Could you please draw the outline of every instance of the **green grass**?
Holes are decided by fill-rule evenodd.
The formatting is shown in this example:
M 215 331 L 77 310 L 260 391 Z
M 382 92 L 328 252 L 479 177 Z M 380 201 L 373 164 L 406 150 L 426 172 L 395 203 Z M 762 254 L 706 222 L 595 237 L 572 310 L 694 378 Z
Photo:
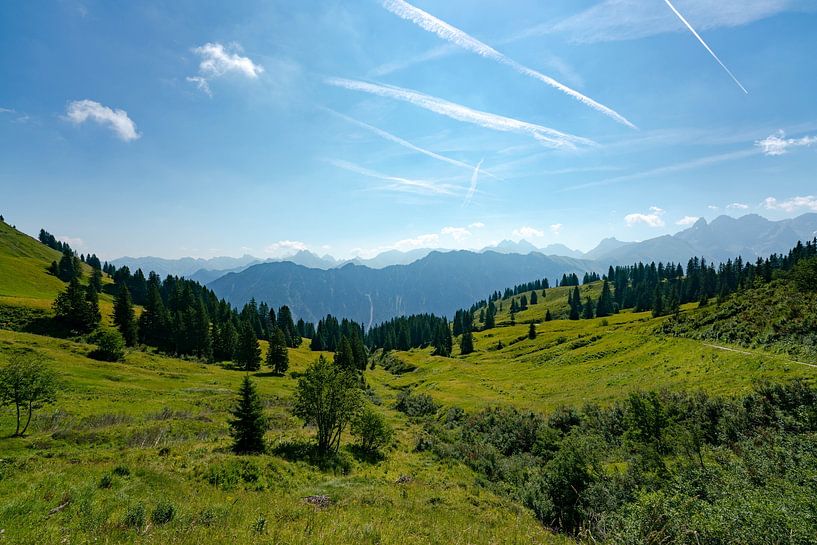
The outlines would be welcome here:
M 102 363 L 88 358 L 92 345 L 0 329 L 0 364 L 14 351 L 27 348 L 44 354 L 59 374 L 61 386 L 57 403 L 38 411 L 26 438 L 11 438 L 14 414 L 6 407 L 0 414 L 0 539 L 12 543 L 228 543 L 469 543 L 569 543 L 541 527 L 531 512 L 487 485 L 460 461 L 440 461 L 431 454 L 414 451 L 421 427 L 392 408 L 397 395 L 404 387 L 427 393 L 444 406 L 475 410 L 487 406 L 508 404 L 545 413 L 563 404 L 609 403 L 636 389 L 704 389 L 712 393 L 745 393 L 757 379 L 813 379 L 817 370 L 794 363 L 788 355 L 752 348 L 748 354 L 709 347 L 710 339 L 683 338 L 662 333 L 668 318 L 652 319 L 648 313 L 624 312 L 606 319 L 542 322 L 547 308 L 555 317 L 566 316 L 568 288 L 551 288 L 545 298 L 516 315 L 517 326 L 509 326 L 509 300 L 503 300 L 497 328 L 475 334 L 476 353 L 440 359 L 428 349 L 393 354 L 417 369 L 397 376 L 379 367 L 365 375 L 397 435 L 384 460 L 374 464 L 352 459 L 349 474 L 339 474 L 273 455 L 238 457 L 229 453 L 228 413 L 243 372 L 132 349 L 122 363 Z M 47 265 L 59 254 L 0 222 L 0 303 L 6 316 L 45 311 L 65 284 L 45 273 Z M 290 352 L 290 371 L 284 378 L 271 375 L 266 368 L 255 375 L 271 423 L 266 439 L 271 446 L 308 440 L 313 432 L 289 414 L 289 406 L 298 375 L 319 355 L 308 350 L 308 341 Z M 129 510 L 143 503 L 148 521 L 152 510 L 164 499 L 177 508 L 173 521 L 135 529 L 125 524 Z M 305 496 L 327 494 L 333 505 L 323 510 L 304 503 Z M 598 298 L 600 283 L 581 287 L 582 297 Z M 528 321 L 537 322 L 537 339 L 527 339 Z M 102 308 L 110 312 L 110 296 L 103 297 Z M 395 482 L 406 474 L 413 479 L 405 485 Z M 116 474 L 116 467 L 128 467 L 129 475 Z M 700 312 L 685 308 L 682 314 L 697 316 Z
M 243 372 L 136 351 L 129 352 L 124 363 L 103 363 L 87 358 L 88 345 L 27 334 L 0 330 L 0 361 L 15 349 L 34 349 L 53 361 L 63 383 L 58 403 L 37 413 L 30 434 L 23 439 L 7 437 L 13 427 L 12 412 L 4 409 L 0 421 L 0 526 L 10 543 L 39 543 L 86 542 L 93 536 L 102 542 L 213 543 L 559 543 L 563 541 L 543 529 L 526 509 L 479 486 L 471 472 L 459 464 L 442 464 L 428 455 L 413 452 L 416 427 L 391 408 L 384 408 L 398 435 L 385 461 L 375 464 L 353 461 L 349 475 L 339 475 L 273 456 L 236 457 L 228 452 L 227 414 Z M 264 369 L 255 375 L 272 423 L 266 439 L 273 445 L 286 441 L 307 439 L 311 432 L 289 415 L 288 404 L 296 381 L 293 376 L 273 377 Z M 128 508 L 142 501 L 148 514 L 162 498 L 175 504 L 178 515 L 172 523 L 139 531 L 123 526 Z M 318 356 L 305 346 L 290 352 L 292 373 L 300 372 Z M 304 503 L 304 496 L 329 494 L 334 505 L 320 510 Z M 131 471 L 128 477 L 113 475 L 110 488 L 99 488 L 103 476 L 122 464 Z M 261 517 L 267 520 L 265 533 L 257 533 L 252 527 Z M 401 475 L 411 475 L 411 484 L 396 484 Z M 49 511 L 68 502 L 62 510 L 50 516 Z

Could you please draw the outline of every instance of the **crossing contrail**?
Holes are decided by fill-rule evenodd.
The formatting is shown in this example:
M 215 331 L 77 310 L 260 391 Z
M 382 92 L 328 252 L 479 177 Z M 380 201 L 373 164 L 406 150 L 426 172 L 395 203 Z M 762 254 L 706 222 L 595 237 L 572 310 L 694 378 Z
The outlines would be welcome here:
M 384 0 L 383 5 L 387 10 L 402 18 L 411 22 L 449 42 L 479 55 L 493 60 L 508 66 L 520 74 L 536 79 L 569 95 L 586 105 L 631 128 L 637 128 L 632 123 L 617 112 L 548 76 L 523 65 L 461 30 L 402 0 Z
M 470 186 L 463 202 L 463 206 L 469 204 L 475 193 L 477 188 L 477 184 L 481 166 L 484 160 L 483 157 L 476 166 L 471 177 Z
M 675 14 L 706 49 L 710 54 L 720 65 L 745 94 L 749 94 L 745 87 L 740 82 L 719 58 L 684 17 L 673 5 L 669 0 L 664 0 L 665 2 Z

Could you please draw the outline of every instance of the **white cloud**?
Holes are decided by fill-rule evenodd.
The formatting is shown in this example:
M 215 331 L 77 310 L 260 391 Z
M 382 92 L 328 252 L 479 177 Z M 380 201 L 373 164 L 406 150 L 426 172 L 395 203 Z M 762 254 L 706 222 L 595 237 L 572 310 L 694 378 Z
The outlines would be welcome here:
M 677 221 L 675 225 L 684 226 L 688 226 L 692 225 L 700 219 L 700 217 L 696 216 L 691 216 L 687 215 L 689 216 L 685 216 Z
M 16 113 L 16 111 L 17 110 L 0 107 L 0 113 Z
M 805 209 L 817 212 L 817 197 L 810 195 L 806 196 L 796 196 L 779 202 L 775 197 L 768 197 L 763 201 L 763 205 L 766 209 L 773 210 L 783 210 L 787 212 L 793 212 L 799 209 Z
M 663 227 L 665 223 L 662 217 L 664 210 L 658 207 L 652 206 L 649 214 L 636 213 L 632 213 L 625 216 L 625 221 L 628 226 L 632 226 L 638 223 L 643 223 L 650 227 L 655 228 Z
M 187 81 L 195 84 L 199 90 L 203 91 L 206 94 L 211 97 L 213 96 L 207 79 L 203 77 L 199 76 L 189 76 L 185 78 Z
M 794 138 L 786 139 L 784 130 L 779 130 L 777 133 L 755 142 L 755 145 L 760 148 L 765 155 L 770 156 L 779 156 L 788 153 L 789 148 L 798 147 L 809 147 L 817 142 L 817 136 L 805 136 L 801 138 Z
M 475 222 L 468 225 L 469 228 L 480 229 L 485 227 L 485 224 L 482 222 Z
M 549 227 L 551 232 L 555 235 L 559 235 L 560 234 L 564 224 L 558 223 L 557 224 L 553 224 Z
M 384 85 L 340 78 L 327 78 L 326 83 L 333 86 L 367 93 L 403 101 L 447 117 L 493 130 L 525 134 L 532 137 L 547 147 L 574 149 L 577 144 L 586 145 L 593 145 L 592 140 L 561 132 L 551 128 L 487 112 L 476 110 L 435 97 L 411 90 L 389 85 Z
M 84 123 L 89 120 L 101 125 L 110 128 L 122 141 L 130 141 L 138 139 L 141 135 L 137 131 L 135 123 L 130 119 L 126 111 L 121 109 L 114 110 L 99 103 L 91 100 L 87 100 L 73 101 L 68 104 L 66 112 L 66 118 L 74 124 L 79 125 Z
M 740 210 L 745 210 L 749 208 L 750 207 L 746 204 L 737 202 L 733 202 L 733 203 L 727 205 L 726 207 L 727 209 Z
M 264 248 L 264 252 L 271 255 L 278 255 L 306 250 L 308 248 L 306 244 L 300 241 L 282 240 L 269 245 Z
M 459 241 L 466 238 L 472 234 L 467 228 L 461 227 L 446 226 L 441 229 L 441 234 L 451 236 L 454 240 Z
M 513 231 L 513 235 L 517 237 L 526 238 L 540 238 L 545 235 L 544 231 L 528 226 L 523 226 Z
M 237 54 L 242 50 L 236 43 L 226 48 L 223 44 L 216 42 L 204 44 L 191 50 L 202 58 L 199 68 L 201 74 L 211 77 L 219 77 L 232 72 L 254 79 L 258 77 L 264 71 L 263 67 L 255 63 L 251 59 Z
M 714 205 L 708 205 L 707 208 L 711 210 L 715 211 L 719 210 L 719 207 Z
M 198 76 L 188 76 L 186 80 L 194 84 L 209 96 L 212 96 L 209 80 L 227 75 L 232 73 L 252 79 L 257 79 L 260 74 L 264 72 L 264 68 L 247 57 L 239 54 L 242 50 L 239 44 L 231 44 L 226 47 L 219 42 L 205 44 L 191 50 L 201 58 Z
M 405 251 L 413 249 L 431 246 L 436 246 L 439 242 L 439 235 L 434 233 L 432 234 L 424 234 L 413 238 L 400 240 L 393 244 L 391 248 L 401 251 Z
M 635 128 L 633 124 L 612 109 L 596 101 L 548 76 L 521 64 L 459 29 L 402 0 L 383 0 L 383 6 L 396 15 L 417 25 L 427 31 L 462 48 L 505 65 L 522 75 L 530 77 L 557 89 L 590 107 L 622 124 Z

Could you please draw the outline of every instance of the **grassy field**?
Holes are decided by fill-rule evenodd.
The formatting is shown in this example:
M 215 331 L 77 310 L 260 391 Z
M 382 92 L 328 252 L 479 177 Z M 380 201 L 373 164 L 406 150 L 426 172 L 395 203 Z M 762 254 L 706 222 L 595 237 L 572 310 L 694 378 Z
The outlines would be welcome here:
M 802 378 L 812 381 L 817 369 L 793 362 L 788 356 L 727 345 L 666 335 L 660 329 L 666 318 L 652 319 L 648 313 L 624 312 L 606 319 L 542 321 L 547 308 L 557 317 L 565 313 L 568 288 L 552 288 L 539 303 L 516 315 L 517 326 L 509 326 L 508 299 L 497 317 L 498 328 L 475 334 L 476 353 L 450 358 L 432 357 L 430 348 L 395 354 L 417 369 L 395 376 L 379 366 L 365 375 L 396 435 L 383 460 L 375 463 L 357 460 L 345 449 L 349 472 L 324 471 L 283 454 L 239 457 L 229 453 L 228 412 L 244 373 L 223 367 L 166 357 L 147 351 L 131 350 L 122 363 L 103 363 L 87 357 L 93 347 L 83 343 L 0 329 L 0 365 L 16 350 L 33 350 L 45 356 L 60 377 L 58 402 L 37 412 L 27 437 L 12 439 L 13 413 L 7 407 L 0 412 L 0 542 L 49 544 L 76 543 L 441 543 L 468 544 L 569 542 L 543 528 L 530 511 L 505 496 L 458 461 L 443 461 L 414 449 L 422 427 L 392 408 L 398 393 L 406 388 L 430 394 L 445 409 L 456 406 L 470 411 L 494 405 L 512 405 L 545 413 L 564 404 L 609 403 L 634 390 L 667 389 L 678 390 L 703 389 L 713 393 L 744 393 L 757 380 Z M 57 253 L 0 223 L 0 307 L 46 310 L 64 284 L 44 271 Z M 298 375 L 319 355 L 308 350 L 308 342 L 290 352 L 290 373 L 280 378 L 264 370 L 254 374 L 271 422 L 266 439 L 272 448 L 305 442 L 314 432 L 290 415 L 289 406 Z M 166 524 L 151 522 L 151 513 L 165 501 L 172 505 L 176 515 Z M 314 507 L 303 500 L 308 496 L 326 494 L 332 499 L 329 507 Z M 536 339 L 527 339 L 528 321 L 538 322 Z M 601 287 L 598 283 L 580 288 L 595 299 Z M 145 524 L 132 524 L 144 512 Z

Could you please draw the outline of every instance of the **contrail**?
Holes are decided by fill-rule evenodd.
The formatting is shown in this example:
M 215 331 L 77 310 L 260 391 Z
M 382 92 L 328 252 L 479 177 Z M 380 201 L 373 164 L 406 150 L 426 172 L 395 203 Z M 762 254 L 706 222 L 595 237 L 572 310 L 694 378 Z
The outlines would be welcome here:
M 536 79 L 569 95 L 590 107 L 610 117 L 620 123 L 635 129 L 635 125 L 618 113 L 575 90 L 542 73 L 531 69 L 521 64 L 466 33 L 422 10 L 402 0 L 384 0 L 383 5 L 387 10 L 402 18 L 411 22 L 430 32 L 435 33 L 441 38 L 470 51 L 508 66 L 523 75 Z
M 706 49 L 740 88 L 745 94 L 749 94 L 747 90 L 725 65 L 684 17 L 673 5 L 669 0 L 663 0 L 691 32 Z
M 429 193 L 433 194 L 452 195 L 454 194 L 452 186 L 445 184 L 436 184 L 428 180 L 409 179 L 401 177 L 388 175 L 375 171 L 366 168 L 347 161 L 331 159 L 327 161 L 334 166 L 363 176 L 390 182 L 389 189 L 427 194 Z
M 338 87 L 364 92 L 407 102 L 430 111 L 464 122 L 499 131 L 526 134 L 548 147 L 574 149 L 576 144 L 587 145 L 595 145 L 593 141 L 585 138 L 561 132 L 551 128 L 487 112 L 472 109 L 468 107 L 415 91 L 394 86 L 369 83 L 360 81 L 341 78 L 328 78 L 325 83 Z
M 463 206 L 469 204 L 475 193 L 477 186 L 478 178 L 480 171 L 481 166 L 484 160 L 484 158 L 479 161 L 479 162 L 474 169 L 470 182 L 470 186 L 463 202 Z
M 444 156 L 416 145 L 386 131 L 358 120 L 329 108 L 320 108 L 326 111 L 341 118 L 348 122 L 370 131 L 386 140 L 393 142 L 408 149 L 449 164 L 472 171 L 474 166 L 461 161 Z M 497 180 L 502 179 L 488 172 L 483 172 Z

